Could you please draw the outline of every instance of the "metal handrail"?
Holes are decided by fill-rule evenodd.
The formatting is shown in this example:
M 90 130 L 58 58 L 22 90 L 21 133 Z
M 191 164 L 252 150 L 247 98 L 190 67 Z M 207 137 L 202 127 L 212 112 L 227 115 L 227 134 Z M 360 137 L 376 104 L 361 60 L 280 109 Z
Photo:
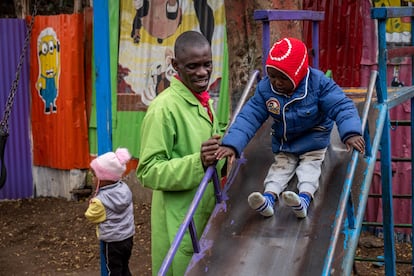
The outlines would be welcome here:
M 246 86 L 238 103 L 234 112 L 233 111 L 233 116 L 231 121 L 229 125 L 230 126 L 233 124 L 237 116 L 241 110 L 245 103 L 249 94 L 250 94 L 250 92 L 251 88 L 256 80 L 256 83 L 259 79 L 260 77 L 259 73 L 260 74 L 258 70 L 254 70 L 251 75 Z
M 165 258 L 157 275 L 165 275 L 168 269 L 171 264 L 174 257 L 183 238 L 186 231 L 187 227 L 193 227 L 193 216 L 200 201 L 201 197 L 202 197 L 207 186 L 211 178 L 213 178 L 213 181 L 218 183 L 218 179 L 217 172 L 215 166 L 209 166 L 205 174 L 190 206 L 186 216 L 178 231 L 174 240 Z M 195 252 L 199 251 L 199 247 L 197 239 L 193 239 L 193 247 Z M 194 241 L 197 241 L 197 245 L 194 245 Z
M 348 167 L 348 172 L 346 176 L 342 192 L 340 197 L 338 210 L 337 211 L 337 215 L 334 221 L 333 233 L 329 244 L 327 256 L 326 256 L 322 275 L 330 275 L 331 265 L 332 267 L 333 258 L 338 240 L 340 234 L 341 226 L 350 199 L 350 193 L 355 171 L 358 161 L 358 153 L 355 149 L 353 152 L 351 161 Z M 377 71 L 372 71 L 371 74 L 369 85 L 363 111 L 363 114 L 361 119 L 362 123 L 362 130 L 365 131 L 370 106 L 372 101 L 372 97 L 378 73 Z M 354 227 L 353 223 L 351 223 L 350 228 Z
M 158 276 L 164 276 L 167 272 L 188 227 L 189 229 L 192 240 L 194 252 L 199 254 L 200 248 L 195 227 L 193 220 L 193 216 L 204 193 L 211 179 L 213 179 L 213 181 L 217 203 L 221 203 L 222 199 L 222 193 L 217 171 L 215 166 L 209 166 L 198 188 L 187 213 L 182 223 L 162 264 L 158 272 Z M 239 101 L 237 107 L 233 113 L 233 117 L 226 131 L 226 134 L 228 129 L 233 123 L 245 102 L 255 81 L 259 81 L 259 71 L 254 69 Z M 239 166 L 243 163 L 243 159 L 239 162 L 236 162 L 236 166 L 233 166 L 231 172 L 229 173 L 231 181 L 234 179 L 235 174 L 233 168 L 237 172 Z

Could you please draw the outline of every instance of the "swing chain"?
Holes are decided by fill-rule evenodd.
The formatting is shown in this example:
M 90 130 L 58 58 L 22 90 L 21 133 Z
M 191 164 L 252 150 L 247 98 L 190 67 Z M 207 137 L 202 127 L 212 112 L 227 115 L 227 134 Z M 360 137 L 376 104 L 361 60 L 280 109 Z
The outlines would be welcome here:
M 31 17 L 31 20 L 27 30 L 23 48 L 16 71 L 15 78 L 12 83 L 11 87 L 7 101 L 3 116 L 3 118 L 0 122 L 0 135 L 8 135 L 8 120 L 10 116 L 11 109 L 13 105 L 15 96 L 17 90 L 18 84 L 20 77 L 21 69 L 23 65 L 26 52 L 30 42 L 31 34 L 34 23 L 35 16 L 37 13 L 37 4 L 38 0 L 35 0 Z

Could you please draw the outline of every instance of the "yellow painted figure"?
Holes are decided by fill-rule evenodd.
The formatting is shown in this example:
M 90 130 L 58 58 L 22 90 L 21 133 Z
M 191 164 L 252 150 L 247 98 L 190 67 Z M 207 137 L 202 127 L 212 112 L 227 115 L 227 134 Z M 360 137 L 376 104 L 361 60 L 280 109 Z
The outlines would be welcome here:
M 37 44 L 39 68 L 39 76 L 36 85 L 39 95 L 45 104 L 45 113 L 50 115 L 50 112 L 57 112 L 56 100 L 58 95 L 58 89 L 60 69 L 60 44 L 55 31 L 51 27 L 46 28 L 39 34 Z
M 399 17 L 395 18 L 390 18 L 386 20 L 386 38 L 387 42 L 392 43 L 390 42 L 397 43 L 410 43 L 411 39 L 411 22 L 410 17 Z M 374 7 L 404 7 L 402 3 L 403 1 L 397 0 L 374 0 Z M 413 0 L 403 0 L 406 2 L 414 2 Z

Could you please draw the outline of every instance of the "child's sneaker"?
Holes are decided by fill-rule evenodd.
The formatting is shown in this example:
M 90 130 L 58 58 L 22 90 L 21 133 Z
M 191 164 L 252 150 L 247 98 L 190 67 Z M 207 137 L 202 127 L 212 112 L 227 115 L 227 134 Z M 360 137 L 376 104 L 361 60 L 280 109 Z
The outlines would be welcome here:
M 264 193 L 262 196 L 262 194 L 258 192 L 254 192 L 249 195 L 248 200 L 250 207 L 258 212 L 263 216 L 268 217 L 273 216 L 274 212 L 273 206 L 275 201 L 275 200 L 274 196 L 269 193 Z
M 287 191 L 282 194 L 283 200 L 287 205 L 292 207 L 293 211 L 298 218 L 305 218 L 307 215 L 307 210 L 309 206 L 311 200 L 310 196 L 304 193 L 302 193 L 298 195 L 296 193 L 289 191 Z

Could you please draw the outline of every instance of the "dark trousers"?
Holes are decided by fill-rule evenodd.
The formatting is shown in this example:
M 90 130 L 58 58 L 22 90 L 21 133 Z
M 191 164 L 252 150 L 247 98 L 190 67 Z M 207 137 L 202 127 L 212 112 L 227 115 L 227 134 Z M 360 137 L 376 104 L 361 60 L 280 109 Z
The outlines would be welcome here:
M 133 244 L 133 236 L 122 241 L 116 242 L 107 242 L 101 241 L 102 245 L 101 247 L 103 255 L 105 259 L 104 261 L 106 266 L 107 271 L 106 275 L 113 276 L 128 276 L 132 275 L 129 269 L 129 258 L 130 260 Z

